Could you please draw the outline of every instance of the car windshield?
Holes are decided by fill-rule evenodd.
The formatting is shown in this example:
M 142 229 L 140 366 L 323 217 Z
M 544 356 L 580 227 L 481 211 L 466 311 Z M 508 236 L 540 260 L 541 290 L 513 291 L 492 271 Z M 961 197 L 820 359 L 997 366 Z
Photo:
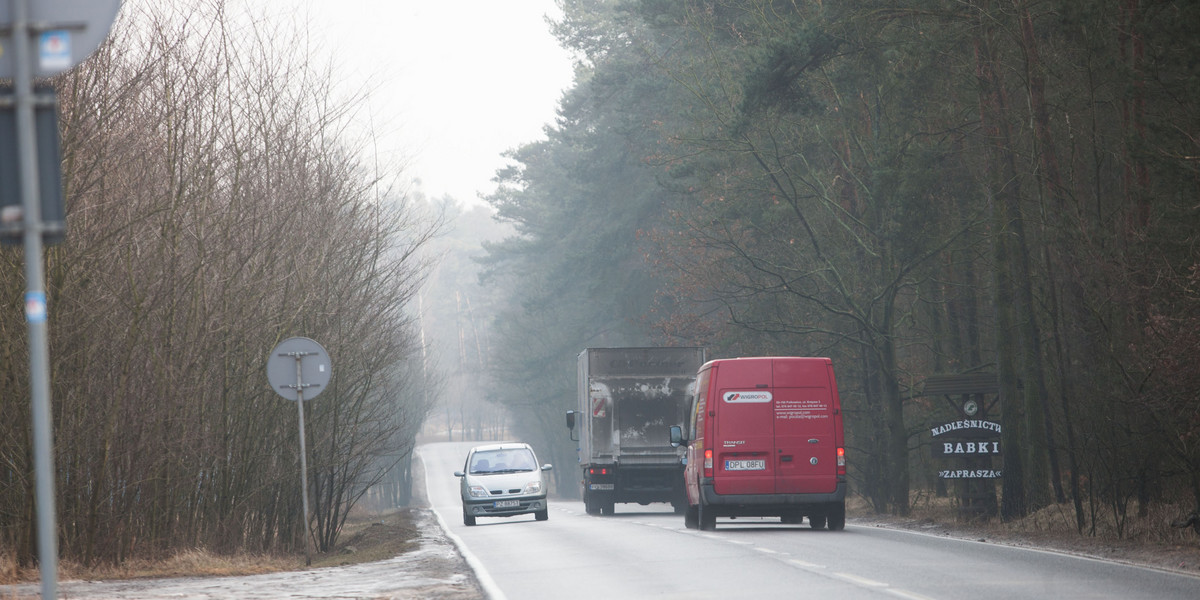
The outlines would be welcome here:
M 536 463 L 532 452 L 526 448 L 518 448 L 516 449 L 509 449 L 482 451 L 474 453 L 471 460 L 469 472 L 473 474 L 504 473 L 531 471 L 536 470 Z

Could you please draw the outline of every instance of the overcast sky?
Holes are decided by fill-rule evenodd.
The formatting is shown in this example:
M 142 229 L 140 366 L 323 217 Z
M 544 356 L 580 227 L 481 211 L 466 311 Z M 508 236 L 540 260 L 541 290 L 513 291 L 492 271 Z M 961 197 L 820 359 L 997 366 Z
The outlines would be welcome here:
M 364 86 L 371 90 L 368 115 L 383 155 L 408 157 L 407 179 L 421 179 L 421 189 L 430 197 L 452 196 L 461 201 L 474 204 L 479 194 L 494 190 L 491 178 L 504 163 L 501 152 L 543 137 L 542 126 L 553 122 L 561 92 L 570 85 L 573 74 L 570 57 L 549 32 L 544 16 L 561 14 L 553 0 L 269 0 L 274 5 L 312 23 L 314 37 L 326 36 L 325 50 L 341 69 L 337 78 L 352 87 Z

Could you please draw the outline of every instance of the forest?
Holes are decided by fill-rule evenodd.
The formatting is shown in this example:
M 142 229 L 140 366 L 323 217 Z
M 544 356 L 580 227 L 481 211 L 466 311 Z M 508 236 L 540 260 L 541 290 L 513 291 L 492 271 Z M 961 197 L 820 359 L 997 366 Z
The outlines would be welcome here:
M 940 477 L 930 449 L 930 428 L 955 420 L 967 395 L 1003 426 L 1001 478 L 985 480 L 984 518 L 1017 519 L 1051 506 L 1063 507 L 1083 535 L 1145 519 L 1184 515 L 1200 506 L 1200 40 L 1200 4 L 1168 0 L 862 0 L 830 1 L 564 0 L 553 31 L 578 59 L 577 76 L 545 138 L 514 149 L 487 201 L 514 234 L 484 247 L 482 283 L 496 311 L 487 336 L 491 352 L 477 358 L 490 374 L 489 395 L 512 411 L 517 434 L 554 452 L 556 465 L 576 462 L 561 415 L 573 406 L 573 360 L 585 346 L 701 345 L 710 356 L 807 355 L 833 358 L 845 410 L 852 489 L 876 512 L 907 515 L 917 498 L 960 493 Z M 991 381 L 972 390 L 937 393 L 933 381 Z M 571 493 L 574 473 L 556 469 L 561 489 Z

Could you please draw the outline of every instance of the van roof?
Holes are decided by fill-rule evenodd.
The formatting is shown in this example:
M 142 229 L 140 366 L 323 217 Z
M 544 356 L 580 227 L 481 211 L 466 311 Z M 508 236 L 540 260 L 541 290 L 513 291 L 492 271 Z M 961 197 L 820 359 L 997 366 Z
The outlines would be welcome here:
M 830 358 L 826 357 L 809 357 L 787 356 L 756 356 L 752 357 L 735 357 L 710 360 L 703 365 L 701 369 L 707 368 L 716 363 L 738 361 L 796 360 L 801 360 L 824 361 L 832 362 Z

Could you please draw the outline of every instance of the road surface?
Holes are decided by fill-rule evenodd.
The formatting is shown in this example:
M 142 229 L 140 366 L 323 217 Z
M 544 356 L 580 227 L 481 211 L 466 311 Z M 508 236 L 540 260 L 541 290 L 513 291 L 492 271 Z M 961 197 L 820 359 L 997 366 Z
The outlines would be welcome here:
M 844 531 L 813 530 L 806 525 L 780 525 L 777 519 L 718 519 L 716 532 L 685 529 L 682 516 L 673 514 L 668 505 L 618 505 L 614 516 L 588 516 L 581 501 L 551 501 L 549 521 L 536 522 L 531 514 L 507 518 L 480 518 L 473 528 L 462 523 L 457 479 L 451 473 L 460 469 L 471 443 L 443 443 L 421 447 L 430 503 L 475 568 L 477 575 L 494 600 L 677 598 L 681 599 L 782 598 L 877 599 L 881 598 L 1003 600 L 1020 598 L 1091 599 L 1200 599 L 1200 578 L 1056 553 L 856 525 L 852 514 Z M 576 469 L 576 465 L 555 465 L 559 469 Z

